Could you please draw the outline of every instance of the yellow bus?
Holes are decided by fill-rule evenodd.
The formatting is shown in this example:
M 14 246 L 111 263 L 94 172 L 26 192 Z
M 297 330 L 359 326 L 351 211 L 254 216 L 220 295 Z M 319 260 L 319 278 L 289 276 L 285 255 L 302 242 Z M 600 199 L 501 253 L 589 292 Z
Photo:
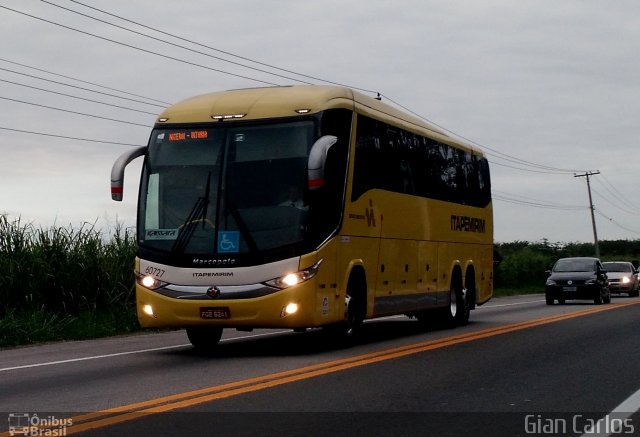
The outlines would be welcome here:
M 231 90 L 193 97 L 169 107 L 158 117 L 147 146 L 133 149 L 120 157 L 112 168 L 112 199 L 122 200 L 124 169 L 131 160 L 144 155 L 137 216 L 136 298 L 138 319 L 143 327 L 183 327 L 195 348 L 215 348 L 224 329 L 287 328 L 297 330 L 332 326 L 348 338 L 358 333 L 365 319 L 404 314 L 425 323 L 436 319 L 453 326 L 467 323 L 470 310 L 491 299 L 493 286 L 493 227 L 489 165 L 481 151 L 450 136 L 445 131 L 380 101 L 348 88 L 310 85 Z

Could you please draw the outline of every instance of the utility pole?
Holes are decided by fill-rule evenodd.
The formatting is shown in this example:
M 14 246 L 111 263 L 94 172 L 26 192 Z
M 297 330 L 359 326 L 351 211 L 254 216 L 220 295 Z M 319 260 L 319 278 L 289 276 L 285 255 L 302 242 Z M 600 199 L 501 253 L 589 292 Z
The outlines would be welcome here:
M 594 241 L 595 251 L 595 256 L 600 259 L 600 254 L 597 234 L 594 213 L 594 209 L 590 187 L 590 183 L 589 178 L 590 176 L 600 174 L 599 170 L 593 172 L 589 171 L 582 174 L 574 174 L 574 177 L 586 177 L 586 179 L 588 190 L 589 199 L 591 216 L 592 222 Z

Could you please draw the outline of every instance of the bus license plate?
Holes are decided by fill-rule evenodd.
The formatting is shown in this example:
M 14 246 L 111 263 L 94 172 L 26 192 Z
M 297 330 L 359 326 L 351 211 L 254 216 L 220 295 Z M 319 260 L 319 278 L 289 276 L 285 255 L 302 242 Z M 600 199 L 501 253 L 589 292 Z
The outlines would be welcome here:
M 230 311 L 228 307 L 200 307 L 200 315 L 202 319 L 226 319 L 230 318 Z
M 565 286 L 564 288 L 563 286 L 563 291 L 568 292 L 573 292 L 577 291 L 577 287 L 575 286 Z

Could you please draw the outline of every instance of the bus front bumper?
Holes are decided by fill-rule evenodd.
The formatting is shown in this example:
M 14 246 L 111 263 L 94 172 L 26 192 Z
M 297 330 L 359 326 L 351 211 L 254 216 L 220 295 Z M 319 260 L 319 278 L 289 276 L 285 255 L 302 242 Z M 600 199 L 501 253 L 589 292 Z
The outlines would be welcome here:
M 332 322 L 325 311 L 318 311 L 317 308 L 326 308 L 322 303 L 318 303 L 312 284 L 303 284 L 278 291 L 269 295 L 247 299 L 181 299 L 169 297 L 136 284 L 136 301 L 138 318 L 141 326 L 148 328 L 203 326 L 217 326 L 235 328 L 287 328 L 296 329 L 313 327 Z

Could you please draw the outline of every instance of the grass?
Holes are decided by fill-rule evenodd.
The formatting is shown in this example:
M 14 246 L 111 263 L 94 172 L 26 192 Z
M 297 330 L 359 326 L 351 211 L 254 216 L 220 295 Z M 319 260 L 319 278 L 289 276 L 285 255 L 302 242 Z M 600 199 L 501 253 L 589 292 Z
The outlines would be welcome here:
M 45 229 L 22 223 L 20 219 L 11 220 L 6 216 L 0 216 L 0 348 L 43 341 L 91 338 L 127 332 L 137 329 L 134 307 L 134 272 L 135 243 L 133 234 L 127 229 L 117 226 L 108 238 L 93 225 L 86 223 L 79 227 L 55 227 Z
M 82 340 L 130 333 L 140 330 L 134 310 L 121 313 L 97 312 L 92 313 L 86 312 L 77 315 L 57 314 L 41 310 L 39 311 L 11 311 L 0 320 L 0 349 L 23 345 L 68 340 Z

